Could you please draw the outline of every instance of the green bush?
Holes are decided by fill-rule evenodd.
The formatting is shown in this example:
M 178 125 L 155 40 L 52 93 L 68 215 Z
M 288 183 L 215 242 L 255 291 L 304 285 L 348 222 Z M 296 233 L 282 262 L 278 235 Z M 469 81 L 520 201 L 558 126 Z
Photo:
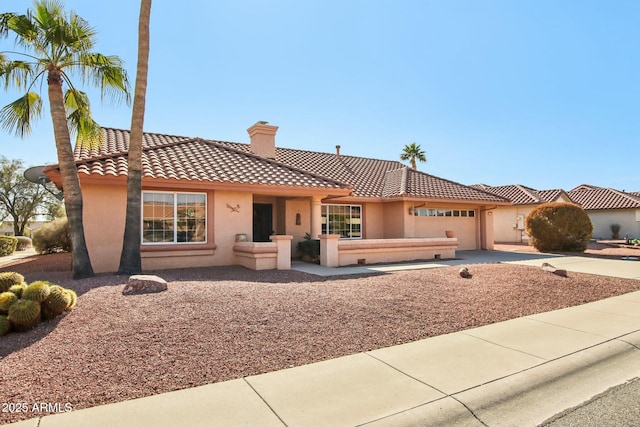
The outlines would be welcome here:
M 17 246 L 16 250 L 21 251 L 23 251 L 32 247 L 32 239 L 28 237 L 24 236 L 16 236 L 16 239 L 18 239 Z
M 42 253 L 54 253 L 63 251 L 67 252 L 71 251 L 71 243 L 69 235 L 68 224 L 66 218 L 62 218 L 44 225 L 33 233 L 33 239 L 32 243 L 37 252 Z
M 586 212 L 579 206 L 569 203 L 545 203 L 533 209 L 526 219 L 526 231 L 529 236 L 534 247 L 542 252 L 551 252 L 555 251 L 568 252 L 581 252 L 585 250 L 593 232 L 593 226 Z
M 0 292 L 5 292 L 9 290 L 12 286 L 16 285 L 20 285 L 24 284 L 24 276 L 18 273 L 14 272 L 0 272 Z
M 614 223 L 615 224 L 611 224 L 610 227 L 612 234 L 612 239 L 616 240 L 620 238 L 620 234 L 621 226 L 620 224 Z
M 308 232 L 306 233 L 302 241 L 298 242 L 297 246 L 297 250 L 299 254 L 304 258 L 302 259 L 307 259 L 312 262 L 316 262 L 319 260 L 320 252 L 320 240 L 312 239 Z
M 0 236 L 0 256 L 6 256 L 12 254 L 16 249 L 19 240 L 12 236 Z

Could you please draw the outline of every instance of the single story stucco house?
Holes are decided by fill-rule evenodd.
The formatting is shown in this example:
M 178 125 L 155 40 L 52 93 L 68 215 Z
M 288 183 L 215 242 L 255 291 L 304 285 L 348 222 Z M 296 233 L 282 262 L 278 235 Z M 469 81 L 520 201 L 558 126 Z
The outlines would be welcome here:
M 569 191 L 569 196 L 585 210 L 590 217 L 593 227 L 593 237 L 597 239 L 612 239 L 611 224 L 619 224 L 621 228 L 619 234 L 622 239 L 626 236 L 630 239 L 640 238 L 640 198 L 638 193 L 629 193 L 609 188 L 605 188 L 584 184 Z
M 340 254 L 322 253 L 321 260 L 326 266 L 452 256 L 454 249 L 493 249 L 493 214 L 494 208 L 511 204 L 503 197 L 408 168 L 400 162 L 344 155 L 337 148 L 335 154 L 276 147 L 275 138 L 278 127 L 259 121 L 248 129 L 250 144 L 149 133 L 145 133 L 143 143 L 142 218 L 141 253 L 144 270 L 240 264 L 255 269 L 288 267 L 271 259 L 275 247 L 290 260 L 295 253 L 296 244 L 308 234 L 314 238 L 324 236 Z M 75 152 L 84 201 L 84 227 L 89 252 L 95 272 L 112 272 L 118 269 L 125 220 L 128 131 L 102 128 L 103 143 L 97 148 L 76 147 Z M 57 164 L 45 168 L 46 175 L 60 188 L 61 180 Z M 444 231 L 451 231 L 455 237 L 447 238 Z
M 525 219 L 534 208 L 543 203 L 558 202 L 564 202 L 573 203 L 570 197 L 565 191 L 560 189 L 546 190 L 536 190 L 532 188 L 521 185 L 490 186 L 485 184 L 476 184 L 471 187 L 483 190 L 507 199 L 513 204 L 505 206 L 500 206 L 495 210 L 493 215 L 494 229 L 494 236 L 495 242 L 508 243 L 516 243 L 527 242 L 529 238 L 526 232 Z

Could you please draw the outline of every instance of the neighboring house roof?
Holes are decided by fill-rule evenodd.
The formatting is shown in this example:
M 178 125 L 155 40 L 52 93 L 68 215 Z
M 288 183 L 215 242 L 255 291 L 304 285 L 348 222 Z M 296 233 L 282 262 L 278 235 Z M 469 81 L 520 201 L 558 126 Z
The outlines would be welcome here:
M 555 201 L 561 196 L 565 196 L 565 198 L 570 199 L 569 195 L 561 189 L 543 190 L 536 190 L 532 188 L 517 184 L 513 185 L 495 186 L 495 187 L 484 184 L 477 184 L 475 185 L 471 186 L 500 196 L 509 200 L 515 205 L 527 205 L 551 202 Z
M 277 147 L 275 159 L 267 159 L 252 154 L 250 144 L 166 135 L 145 133 L 143 141 L 143 172 L 145 177 L 189 180 L 298 185 L 333 188 L 353 188 L 353 197 L 378 198 L 401 197 L 415 197 L 472 201 L 507 204 L 508 200 L 494 194 L 408 168 L 401 162 Z M 90 175 L 126 175 L 129 131 L 103 128 L 104 142 L 101 146 L 92 148 L 76 147 L 75 153 L 79 172 Z
M 586 210 L 632 209 L 640 209 L 640 197 L 632 194 L 609 188 L 604 188 L 582 185 L 570 191 L 569 194 L 572 199 Z

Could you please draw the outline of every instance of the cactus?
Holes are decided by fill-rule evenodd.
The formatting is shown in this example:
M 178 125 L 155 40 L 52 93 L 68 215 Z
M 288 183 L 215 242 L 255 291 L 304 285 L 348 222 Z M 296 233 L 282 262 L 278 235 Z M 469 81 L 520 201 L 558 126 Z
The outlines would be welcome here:
M 69 294 L 70 298 L 71 299 L 69 304 L 66 309 L 68 311 L 75 307 L 75 306 L 77 303 L 77 297 L 78 299 L 76 292 L 71 289 L 65 289 L 65 291 Z
M 8 314 L 8 318 L 14 329 L 18 331 L 25 331 L 31 329 L 39 322 L 41 314 L 41 306 L 39 302 L 28 299 L 21 299 L 9 307 Z
M 21 298 L 24 290 L 27 286 L 25 283 L 21 283 L 23 284 L 15 285 L 11 286 L 8 291 L 13 293 L 19 298 Z
M 10 330 L 11 329 L 11 325 L 9 321 L 7 316 L 1 315 L 0 316 L 0 337 L 7 334 Z
M 56 285 L 50 286 L 50 293 L 46 300 L 42 301 L 42 313 L 44 318 L 51 319 L 63 313 L 71 303 L 71 294 L 65 289 Z
M 18 298 L 14 293 L 10 292 L 2 292 L 4 293 L 0 293 L 0 313 L 4 313 L 6 314 L 10 306 L 14 304 L 14 303 L 18 301 Z
M 50 292 L 50 287 L 52 283 L 45 281 L 36 281 L 27 286 L 24 290 L 22 295 L 22 299 L 27 299 L 39 302 L 43 301 L 49 296 Z
M 24 284 L 24 276 L 18 273 L 12 272 L 0 272 L 0 292 L 4 292 L 8 291 L 11 286 L 15 285 Z

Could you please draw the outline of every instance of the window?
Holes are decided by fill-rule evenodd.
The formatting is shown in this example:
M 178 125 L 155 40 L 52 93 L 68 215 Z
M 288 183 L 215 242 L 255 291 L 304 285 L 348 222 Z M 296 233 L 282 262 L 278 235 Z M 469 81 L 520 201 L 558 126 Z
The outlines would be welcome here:
M 441 209 L 433 209 L 415 208 L 414 211 L 414 216 L 443 217 L 462 217 L 471 218 L 475 217 L 475 210 Z
M 361 205 L 322 205 L 322 234 L 338 234 L 343 238 L 351 239 L 356 238 L 362 238 Z
M 142 213 L 142 243 L 206 243 L 206 194 L 198 193 L 143 192 Z

